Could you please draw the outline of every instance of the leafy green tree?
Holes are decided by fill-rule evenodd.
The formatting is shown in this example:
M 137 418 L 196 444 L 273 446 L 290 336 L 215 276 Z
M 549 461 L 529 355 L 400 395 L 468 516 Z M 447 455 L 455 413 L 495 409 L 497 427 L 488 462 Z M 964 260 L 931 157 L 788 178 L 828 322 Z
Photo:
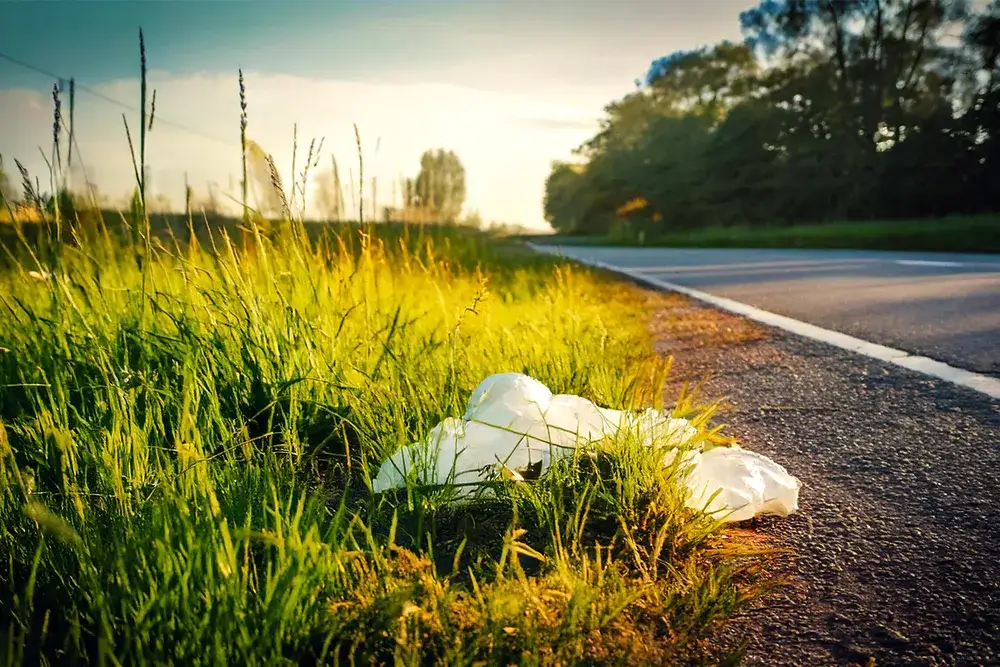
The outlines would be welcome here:
M 584 186 L 587 180 L 584 165 L 561 162 L 554 162 L 546 182 L 543 204 L 544 218 L 560 233 L 572 233 L 578 231 L 582 210 L 583 199 L 585 195 Z
M 421 206 L 444 222 L 455 222 L 460 215 L 466 196 L 465 170 L 458 156 L 451 150 L 438 149 L 426 151 L 421 157 L 419 174 L 410 190 L 411 195 L 414 191 Z
M 660 105 L 680 114 L 702 114 L 718 118 L 752 94 L 759 85 L 758 79 L 760 68 L 753 49 L 746 45 L 725 41 L 715 46 L 674 53 L 652 62 L 645 79 L 651 95 Z
M 546 183 L 545 216 L 557 230 L 583 234 L 658 234 L 672 230 L 713 225 L 770 225 L 822 220 L 906 217 L 998 211 L 1000 199 L 1000 0 L 994 0 L 980 12 L 970 12 L 968 3 L 957 0 L 766 0 L 740 15 L 745 41 L 674 53 L 653 61 L 637 90 L 607 105 L 598 134 L 578 148 L 579 165 L 554 164 Z

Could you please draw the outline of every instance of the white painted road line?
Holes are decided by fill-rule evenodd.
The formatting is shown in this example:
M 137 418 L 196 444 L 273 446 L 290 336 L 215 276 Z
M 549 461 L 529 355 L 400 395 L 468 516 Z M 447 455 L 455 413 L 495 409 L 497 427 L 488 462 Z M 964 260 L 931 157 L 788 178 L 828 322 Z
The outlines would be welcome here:
M 939 267 L 962 267 L 964 264 L 958 262 L 944 261 L 918 260 L 894 260 L 894 263 L 901 265 Z
M 677 292 L 719 308 L 794 334 L 889 363 L 983 393 L 996 400 L 1000 400 L 1000 379 L 954 367 L 927 357 L 911 355 L 904 351 L 873 343 L 851 336 L 763 310 L 731 299 L 716 296 L 697 290 L 640 273 L 634 270 L 593 260 L 568 256 L 556 251 L 546 250 L 529 243 L 529 247 L 539 252 L 554 254 L 588 265 L 625 275 L 637 281 L 661 289 Z

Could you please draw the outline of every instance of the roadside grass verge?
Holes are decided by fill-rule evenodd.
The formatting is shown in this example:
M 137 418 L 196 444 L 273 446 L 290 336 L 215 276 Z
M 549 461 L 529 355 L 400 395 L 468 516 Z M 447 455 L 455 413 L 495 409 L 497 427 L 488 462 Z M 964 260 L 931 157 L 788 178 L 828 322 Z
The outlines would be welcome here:
M 626 433 L 556 465 L 538 481 L 491 483 L 491 492 L 456 504 L 453 489 L 416 486 L 376 496 L 370 490 L 376 465 L 400 446 L 421 438 L 443 418 L 461 415 L 474 386 L 491 373 L 517 371 L 536 377 L 556 392 L 578 394 L 611 408 L 660 407 L 669 361 L 654 352 L 645 309 L 650 297 L 637 288 L 468 229 L 401 225 L 310 225 L 292 217 L 267 222 L 250 210 L 240 223 L 150 218 L 143 210 L 146 118 L 145 50 L 142 46 L 142 117 L 130 141 L 138 184 L 135 209 L 110 221 L 93 211 L 24 225 L 12 223 L 0 272 L 0 664 L 261 664 L 732 664 L 739 659 L 712 641 L 719 624 L 748 606 L 766 587 L 757 570 L 763 550 L 704 514 L 685 509 L 680 470 L 663 465 L 663 454 Z M 696 444 L 720 441 L 711 409 L 683 395 L 671 410 L 700 429 Z
M 143 263 L 141 250 L 109 243 L 66 247 L 48 257 L 25 257 L 0 276 L 0 557 L 0 621 L 7 664 L 182 662 L 186 664 L 246 663 L 567 664 L 722 660 L 709 642 L 713 629 L 760 593 L 752 558 L 734 558 L 715 520 L 684 509 L 676 470 L 663 469 L 657 454 L 623 436 L 592 457 L 579 457 L 534 484 L 497 487 L 494 496 L 455 506 L 444 489 L 413 488 L 376 499 L 369 491 L 373 467 L 397 447 L 421 437 L 442 418 L 461 414 L 472 388 L 491 372 L 518 371 L 537 377 L 557 392 L 576 393 L 616 409 L 658 404 L 667 363 L 652 351 L 641 290 L 470 232 L 403 230 L 386 244 L 371 227 L 310 238 L 293 233 L 240 250 L 225 236 L 208 249 L 194 243 L 163 248 Z M 682 399 L 674 413 L 697 419 L 706 438 L 711 412 Z
M 897 250 L 984 253 L 1000 252 L 1000 215 L 985 215 L 922 220 L 838 222 L 784 227 L 752 228 L 747 227 L 709 228 L 645 238 L 641 243 L 638 238 L 577 237 L 550 236 L 533 240 L 540 242 L 571 245 L 676 247 L 681 248 L 786 248 L 819 249 Z

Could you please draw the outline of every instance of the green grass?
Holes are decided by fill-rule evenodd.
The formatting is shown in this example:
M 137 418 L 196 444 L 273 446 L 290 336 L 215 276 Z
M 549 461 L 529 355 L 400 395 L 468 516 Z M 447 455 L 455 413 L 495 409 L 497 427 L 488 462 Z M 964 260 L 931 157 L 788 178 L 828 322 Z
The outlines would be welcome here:
M 0 624 L 5 664 L 280 664 L 285 663 L 550 664 L 696 661 L 722 659 L 705 641 L 722 620 L 746 605 L 758 592 L 745 567 L 718 551 L 718 522 L 683 509 L 677 470 L 662 470 L 656 454 L 622 436 L 595 459 L 579 457 L 536 483 L 499 487 L 495 497 L 456 507 L 443 489 L 415 488 L 377 499 L 369 491 L 376 464 L 399 446 L 421 437 L 443 417 L 460 415 L 472 388 L 490 372 L 519 371 L 537 377 L 558 392 L 577 393 L 614 408 L 656 404 L 666 364 L 652 352 L 640 291 L 479 234 L 454 229 L 341 228 L 338 233 L 260 238 L 243 250 L 224 236 L 208 249 L 196 243 L 152 244 L 152 255 L 107 236 L 25 260 L 0 274 Z M 675 411 L 703 423 L 711 415 L 683 401 Z
M 308 225 L 299 220 L 270 223 L 249 211 L 242 222 L 148 218 L 141 179 L 132 211 L 108 220 L 94 212 L 5 228 L 0 276 L 0 665 L 441 664 L 445 665 L 734 663 L 739 657 L 713 640 L 719 625 L 762 593 L 755 554 L 711 517 L 685 509 L 681 473 L 628 433 L 558 465 L 536 482 L 494 482 L 493 493 L 455 504 L 454 489 L 416 486 L 374 497 L 370 485 L 378 463 L 401 446 L 421 438 L 443 418 L 460 415 L 473 388 L 492 372 L 519 371 L 535 376 L 556 392 L 579 394 L 611 408 L 659 406 L 668 362 L 655 354 L 646 321 L 649 294 L 578 267 L 537 256 L 520 245 L 463 229 L 398 225 Z M 711 411 L 682 396 L 672 412 L 695 420 L 699 445 L 715 442 Z M 143 173 L 148 122 L 143 49 L 141 106 L 135 173 Z
M 924 220 L 844 222 L 764 228 L 735 227 L 729 228 L 709 228 L 669 234 L 654 238 L 646 238 L 641 244 L 638 238 L 579 237 L 548 237 L 549 241 L 575 245 L 648 246 L 694 248 L 778 248 L 900 250 L 985 253 L 1000 252 L 1000 215 L 986 215 Z

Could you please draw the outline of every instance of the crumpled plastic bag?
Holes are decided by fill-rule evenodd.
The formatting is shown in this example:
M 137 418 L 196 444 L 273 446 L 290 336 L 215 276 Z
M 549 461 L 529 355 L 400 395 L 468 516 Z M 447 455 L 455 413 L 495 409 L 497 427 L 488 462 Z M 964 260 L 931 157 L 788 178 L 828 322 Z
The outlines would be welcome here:
M 787 516 L 798 510 L 798 494 L 802 483 L 787 472 L 785 468 L 765 456 L 736 446 L 714 448 L 706 452 L 699 452 L 688 474 L 686 482 L 691 493 L 687 502 L 688 507 L 721 513 L 730 512 L 723 517 L 730 522 L 743 521 L 759 515 Z
M 555 395 L 540 381 L 520 373 L 491 374 L 474 390 L 463 418 L 448 418 L 432 429 L 424 440 L 402 448 L 382 464 L 372 485 L 376 493 L 405 486 L 408 473 L 420 484 L 453 485 L 461 495 L 469 495 L 484 481 L 495 479 L 498 471 L 509 479 L 521 480 L 530 470 L 533 476 L 542 474 L 558 458 L 572 456 L 578 446 L 597 442 L 628 428 L 646 445 L 664 448 L 664 466 L 672 464 L 679 448 L 697 436 L 697 430 L 684 419 L 672 418 L 652 409 L 636 413 L 602 408 L 581 396 Z M 768 457 L 735 446 L 713 448 L 707 451 L 692 446 L 681 463 L 688 492 L 687 507 L 717 514 L 726 521 L 735 522 L 766 514 L 786 516 L 797 511 L 800 481 Z

